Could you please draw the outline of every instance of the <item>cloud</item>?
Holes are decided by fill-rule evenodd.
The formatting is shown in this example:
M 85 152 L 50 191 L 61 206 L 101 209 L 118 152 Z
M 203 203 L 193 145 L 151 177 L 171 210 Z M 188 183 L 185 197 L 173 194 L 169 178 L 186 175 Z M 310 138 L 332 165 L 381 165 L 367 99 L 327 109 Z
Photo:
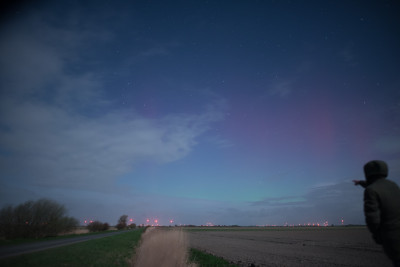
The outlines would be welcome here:
M 323 185 L 311 188 L 308 193 L 304 195 L 273 198 L 267 198 L 261 201 L 254 202 L 250 203 L 246 213 L 255 224 L 285 224 L 286 222 L 290 224 L 319 223 L 327 221 L 331 224 L 338 224 L 343 217 L 345 223 L 360 224 L 364 224 L 363 209 L 363 189 L 355 186 L 350 182 L 343 181 L 338 183 Z
M 85 65 L 88 51 L 87 47 L 94 43 L 107 43 L 112 36 L 97 28 L 88 29 L 83 23 L 77 30 L 77 25 L 66 23 L 63 28 L 54 26 L 45 20 L 51 20 L 52 14 L 36 12 L 28 13 L 25 18 L 10 24 L 2 29 L 3 40 L 0 44 L 0 68 L 1 78 L 0 82 L 2 98 L 9 98 L 28 101 L 35 100 L 44 100 L 57 106 L 70 107 L 87 106 L 90 100 L 90 106 L 97 105 L 105 101 L 101 94 L 101 83 L 95 74 L 95 70 L 74 70 Z
M 68 188 L 90 188 L 94 190 L 105 190 L 119 177 L 133 170 L 138 163 L 148 160 L 163 163 L 174 161 L 186 156 L 197 143 L 197 138 L 207 130 L 210 124 L 223 118 L 223 101 L 218 100 L 212 101 L 196 114 L 166 114 L 161 117 L 149 119 L 142 116 L 132 110 L 117 108 L 105 96 L 102 81 L 98 78 L 100 70 L 93 68 L 75 71 L 75 67 L 86 63 L 80 59 L 89 43 L 100 42 L 107 42 L 106 34 L 99 34 L 99 39 L 83 25 L 82 30 L 53 27 L 38 15 L 25 19 L 23 23 L 13 25 L 3 32 L 4 41 L 0 48 L 0 84 L 3 89 L 0 94 L 0 173 L 3 180 L 23 183 L 27 185 L 54 186 Z M 34 24 L 25 28 L 30 23 Z
M 89 186 L 93 184 L 101 184 L 114 179 L 132 169 L 136 163 L 142 160 L 151 160 L 163 163 L 176 160 L 187 155 L 196 144 L 196 138 L 206 130 L 212 116 L 207 113 L 200 115 L 171 115 L 163 118 L 150 120 L 121 111 L 112 112 L 96 118 L 85 117 L 78 114 L 70 114 L 64 110 L 50 105 L 26 103 L 27 104 L 11 105 L 7 108 L 9 115 L 3 119 L 2 124 L 6 126 L 9 130 L 0 132 L 1 148 L 9 154 L 1 158 L 2 169 L 10 174 L 17 174 L 22 180 L 29 179 L 32 183 L 49 184 L 56 184 L 60 186 Z M 29 173 L 30 177 L 22 178 L 25 173 Z
M 306 201 L 305 201 L 304 197 L 298 196 L 289 196 L 285 197 L 269 197 L 262 200 L 251 203 L 252 206 L 265 206 L 274 207 L 291 206 L 295 205 L 296 206 L 302 206 L 307 205 Z
M 199 201 L 151 195 L 141 195 L 140 186 L 146 178 L 133 176 L 129 188 L 119 184 L 119 179 L 134 172 L 135 168 L 143 163 L 167 164 L 184 158 L 196 147 L 199 137 L 211 128 L 213 123 L 224 119 L 227 102 L 216 94 L 202 92 L 201 105 L 190 113 L 167 113 L 149 118 L 138 113 L 133 106 L 122 108 L 108 97 L 113 94 L 103 81 L 109 68 L 94 51 L 98 46 L 107 45 L 112 42 L 113 34 L 109 33 L 100 26 L 90 25 L 90 21 L 83 21 L 72 15 L 56 26 L 52 22 L 52 15 L 45 12 L 37 12 L 31 16 L 28 12 L 25 18 L 11 22 L 0 30 L 3 38 L 0 47 L 0 204 L 10 203 L 15 204 L 23 201 L 45 197 L 55 199 L 71 210 L 71 215 L 81 219 L 89 217 L 112 223 L 122 214 L 134 211 L 136 216 L 149 216 L 148 211 L 167 217 L 175 211 L 175 219 L 187 213 L 198 220 L 202 215 L 191 210 L 190 204 L 200 206 Z M 136 57 L 149 57 L 168 54 L 181 44 L 172 42 L 150 47 L 141 54 L 133 49 Z M 115 72 L 119 66 L 112 66 Z
M 236 145 L 233 142 L 227 139 L 222 137 L 219 135 L 215 135 L 210 137 L 209 137 L 208 141 L 217 147 L 222 149 L 234 147 Z

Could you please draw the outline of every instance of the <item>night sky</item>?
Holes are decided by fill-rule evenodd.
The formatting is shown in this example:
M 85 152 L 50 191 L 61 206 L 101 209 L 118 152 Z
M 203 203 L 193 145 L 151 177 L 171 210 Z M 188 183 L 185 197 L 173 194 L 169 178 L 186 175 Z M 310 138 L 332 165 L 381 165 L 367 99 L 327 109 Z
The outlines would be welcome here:
M 400 7 L 399 1 L 112 1 L 36 1 L 3 6 L 0 23 L 0 205 L 16 204 L 45 197 L 65 205 L 71 215 L 81 220 L 98 220 L 115 225 L 120 215 L 126 214 L 137 224 L 157 221 L 161 225 L 178 224 L 273 225 L 319 223 L 342 224 L 364 224 L 362 205 L 363 189 L 353 185 L 352 179 L 364 179 L 363 164 L 372 159 L 385 160 L 389 166 L 389 179 L 400 183 Z

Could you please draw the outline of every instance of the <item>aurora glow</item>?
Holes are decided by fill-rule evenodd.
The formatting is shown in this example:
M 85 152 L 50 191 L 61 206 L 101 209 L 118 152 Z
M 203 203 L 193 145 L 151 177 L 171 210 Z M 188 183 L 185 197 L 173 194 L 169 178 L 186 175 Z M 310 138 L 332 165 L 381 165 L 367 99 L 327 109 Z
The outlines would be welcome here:
M 137 223 L 156 220 L 160 224 L 179 224 L 274 225 L 314 223 L 364 223 L 362 211 L 362 189 L 352 185 L 351 180 L 363 178 L 362 165 L 371 159 L 387 160 L 390 168 L 390 179 L 400 183 L 400 27 L 400 3 L 394 1 L 296 1 L 111 1 L 42 1 L 32 4 L 25 3 L 4 8 L 0 30 L 0 204 L 18 204 L 26 200 L 48 197 L 66 205 L 71 215 L 82 220 L 100 220 L 115 225 L 120 215 L 126 214 Z

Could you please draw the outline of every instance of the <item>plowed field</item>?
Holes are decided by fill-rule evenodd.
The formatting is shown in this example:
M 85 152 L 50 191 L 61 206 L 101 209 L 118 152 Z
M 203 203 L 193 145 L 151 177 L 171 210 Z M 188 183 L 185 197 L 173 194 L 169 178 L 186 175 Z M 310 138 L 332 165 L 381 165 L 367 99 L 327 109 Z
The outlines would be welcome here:
M 190 246 L 226 259 L 241 266 L 372 266 L 379 266 L 383 267 L 388 266 L 392 266 L 390 261 L 384 253 L 380 245 L 375 244 L 366 228 L 362 227 L 336 227 L 304 228 L 300 227 L 298 228 L 276 228 L 257 230 L 253 229 L 243 230 L 224 229 L 223 231 L 209 231 L 205 230 L 197 231 L 189 231 Z

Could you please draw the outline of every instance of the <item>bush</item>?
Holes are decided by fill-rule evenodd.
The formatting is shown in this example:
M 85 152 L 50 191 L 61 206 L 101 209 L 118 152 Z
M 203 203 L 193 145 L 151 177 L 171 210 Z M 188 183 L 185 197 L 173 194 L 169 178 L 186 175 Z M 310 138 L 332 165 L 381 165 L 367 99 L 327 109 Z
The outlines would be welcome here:
M 126 224 L 118 223 L 116 226 L 116 227 L 118 230 L 122 230 L 126 228 Z
M 127 221 L 128 215 L 123 215 L 119 218 L 118 223 L 116 226 L 117 229 L 120 230 L 125 229 L 127 226 Z
M 136 229 L 136 224 L 134 223 L 132 223 L 128 225 L 127 228 L 130 229 Z
M 36 201 L 28 201 L 15 207 L 10 205 L 5 207 L 0 210 L 0 236 L 4 237 L 8 239 L 15 238 L 39 238 L 49 236 L 55 236 L 61 233 L 70 231 L 77 227 L 78 221 L 74 218 L 65 216 L 66 211 L 65 207 L 52 200 L 44 199 L 40 199 Z
M 91 223 L 87 226 L 87 227 L 90 232 L 107 231 L 109 228 L 109 224 L 107 223 L 102 223 L 99 221 L 95 221 Z

